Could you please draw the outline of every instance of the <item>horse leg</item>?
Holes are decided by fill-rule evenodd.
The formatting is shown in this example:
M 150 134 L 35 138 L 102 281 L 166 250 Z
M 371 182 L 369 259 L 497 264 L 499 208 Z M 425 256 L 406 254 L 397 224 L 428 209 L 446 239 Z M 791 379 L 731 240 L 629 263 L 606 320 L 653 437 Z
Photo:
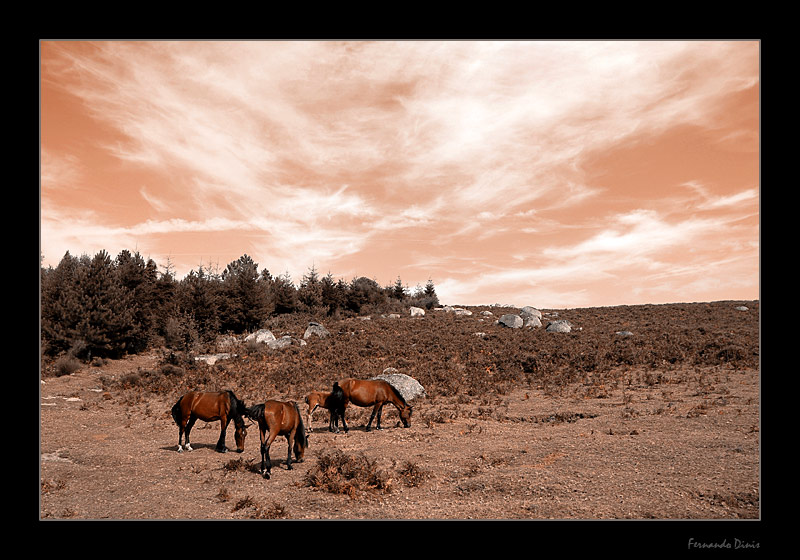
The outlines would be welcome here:
M 307 416 L 307 423 L 306 421 L 308 431 L 311 432 L 313 431 L 312 426 L 312 419 L 313 413 L 317 408 L 318 405 L 315 405 L 313 408 L 308 411 Z
M 227 452 L 227 448 L 225 444 L 227 428 L 230 422 L 230 418 L 224 416 L 220 419 L 221 427 L 220 436 L 215 449 L 218 452 L 223 453 Z
M 184 448 L 188 451 L 193 451 L 193 450 L 190 444 L 190 432 L 196 421 L 197 417 L 193 415 L 191 415 L 188 421 L 184 430 Z
M 342 424 L 342 429 L 346 434 L 349 430 L 346 424 L 345 417 L 345 412 L 346 408 L 347 407 L 343 406 L 337 410 L 337 414 L 338 416 L 341 420 Z
M 270 433 L 268 439 L 264 442 L 264 434 L 262 431 L 261 438 L 261 453 L 262 457 L 261 468 L 261 474 L 266 479 L 270 479 L 271 465 L 271 460 L 269 454 L 269 449 L 277 434 Z
M 380 403 L 377 407 L 377 418 L 376 429 L 381 430 L 382 430 L 381 426 L 381 422 L 382 410 L 385 403 Z
M 371 431 L 371 425 L 376 415 L 379 410 L 380 405 L 376 404 L 373 408 L 371 415 L 367 424 L 366 429 L 367 432 Z M 379 420 L 378 421 L 378 426 L 377 424 L 378 429 L 380 429 Z
M 292 470 L 292 443 L 293 445 L 296 429 L 290 432 L 286 437 L 288 445 L 287 466 L 287 470 Z
M 179 434 L 177 450 L 179 453 L 183 452 L 183 448 L 182 443 L 185 431 L 186 424 L 185 420 L 182 415 L 175 421 L 179 430 Z
M 330 409 L 329 426 L 329 431 L 339 433 L 338 420 L 339 420 L 337 411 L 334 407 L 334 409 Z

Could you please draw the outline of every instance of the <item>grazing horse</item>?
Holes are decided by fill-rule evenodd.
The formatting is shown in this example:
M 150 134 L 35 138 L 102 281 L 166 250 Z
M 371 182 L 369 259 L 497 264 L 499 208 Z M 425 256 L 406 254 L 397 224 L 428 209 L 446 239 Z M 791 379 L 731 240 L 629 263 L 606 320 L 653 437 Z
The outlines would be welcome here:
M 339 418 L 344 416 L 345 400 L 344 392 L 338 384 L 338 382 L 334 382 L 331 392 L 319 391 L 313 391 L 305 397 L 305 401 L 308 406 L 307 415 L 308 431 L 312 432 L 312 413 L 319 407 L 330 410 L 329 431 L 339 433 L 338 422 Z M 344 428 L 347 431 L 346 425 Z
M 227 451 L 225 440 L 228 425 L 232 419 L 235 424 L 235 437 L 237 452 L 243 452 L 245 439 L 247 433 L 244 421 L 242 417 L 246 409 L 245 403 L 237 398 L 231 390 L 219 392 L 201 392 L 191 391 L 182 396 L 171 409 L 172 416 L 179 428 L 178 452 L 182 452 L 184 448 L 181 444 L 181 440 L 185 433 L 185 447 L 186 451 L 193 451 L 189 440 L 191 430 L 197 419 L 209 422 L 219 420 L 221 424 L 221 431 L 216 447 L 216 451 L 223 453 Z
M 245 415 L 259 424 L 261 447 L 261 459 L 260 472 L 264 478 L 269 479 L 271 470 L 271 461 L 269 455 L 269 449 L 274 440 L 280 435 L 284 435 L 288 443 L 287 469 L 292 470 L 292 451 L 294 450 L 295 457 L 297 462 L 302 462 L 305 451 L 308 445 L 308 440 L 298 405 L 293 402 L 284 402 L 269 400 L 264 403 L 255 405 L 247 409 Z
M 366 427 L 366 431 L 370 431 L 373 419 L 377 416 L 376 428 L 380 430 L 382 408 L 387 402 L 393 404 L 398 410 L 404 427 L 409 427 L 412 411 L 412 407 L 408 405 L 400 393 L 388 382 L 381 380 L 365 380 L 349 378 L 338 382 L 345 395 L 345 401 L 361 407 L 373 406 L 372 413 Z M 346 431 L 347 427 L 342 413 L 342 422 Z

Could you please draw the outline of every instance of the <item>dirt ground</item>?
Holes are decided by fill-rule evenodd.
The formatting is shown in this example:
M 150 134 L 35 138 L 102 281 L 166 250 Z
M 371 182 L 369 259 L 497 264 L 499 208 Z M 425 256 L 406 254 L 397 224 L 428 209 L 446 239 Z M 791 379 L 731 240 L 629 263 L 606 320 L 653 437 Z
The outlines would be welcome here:
M 278 439 L 272 448 L 273 476 L 267 481 L 256 472 L 260 460 L 257 426 L 250 426 L 244 454 L 214 452 L 220 424 L 198 422 L 192 434 L 193 452 L 176 453 L 178 432 L 169 412 L 172 401 L 123 404 L 101 388 L 100 376 L 117 376 L 154 365 L 155 353 L 111 362 L 100 368 L 87 366 L 69 376 L 44 378 L 40 392 L 40 519 L 103 520 L 291 519 L 594 520 L 609 519 L 752 520 L 760 518 L 759 372 L 719 367 L 673 373 L 674 382 L 617 388 L 600 397 L 577 391 L 557 396 L 526 388 L 498 397 L 489 405 L 438 397 L 417 399 L 411 428 L 399 427 L 395 408 L 386 407 L 382 431 L 364 432 L 366 414 L 348 413 L 350 433 L 328 433 L 326 415 L 316 414 L 305 461 L 286 470 L 286 439 Z M 305 476 L 322 454 L 336 451 L 371 458 L 389 481 L 387 489 L 337 495 L 304 483 Z M 460 413 L 439 422 L 424 422 L 426 408 L 439 414 L 460 407 Z M 401 474 L 410 465 L 415 466 L 413 480 Z M 228 448 L 234 448 L 232 424 L 227 433 Z

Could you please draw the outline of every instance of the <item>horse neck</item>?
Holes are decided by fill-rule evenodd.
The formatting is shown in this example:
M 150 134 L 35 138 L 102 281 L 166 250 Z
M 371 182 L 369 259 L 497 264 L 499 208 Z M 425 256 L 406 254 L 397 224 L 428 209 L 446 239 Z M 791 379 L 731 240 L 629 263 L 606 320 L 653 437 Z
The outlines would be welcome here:
M 390 386 L 389 395 L 389 401 L 393 404 L 400 410 L 405 410 L 409 406 L 400 396 L 395 388 Z

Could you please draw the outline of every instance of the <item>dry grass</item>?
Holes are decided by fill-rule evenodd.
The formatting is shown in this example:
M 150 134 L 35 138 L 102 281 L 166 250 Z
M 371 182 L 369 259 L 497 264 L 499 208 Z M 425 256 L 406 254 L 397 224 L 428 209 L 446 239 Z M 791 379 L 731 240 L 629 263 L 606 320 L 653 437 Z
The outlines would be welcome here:
M 301 401 L 306 392 L 323 388 L 344 377 L 372 377 L 390 366 L 419 380 L 430 398 L 451 397 L 470 403 L 489 395 L 502 396 L 518 386 L 529 386 L 557 396 L 567 387 L 581 384 L 589 397 L 602 398 L 609 390 L 636 383 L 656 387 L 671 383 L 671 372 L 686 364 L 702 368 L 715 365 L 733 370 L 759 366 L 758 302 L 717 302 L 558 310 L 558 317 L 577 327 L 570 333 L 548 333 L 543 329 L 509 329 L 492 323 L 497 316 L 513 309 L 475 308 L 472 316 L 461 317 L 435 310 L 420 318 L 385 319 L 375 315 L 369 322 L 351 318 L 332 320 L 300 314 L 279 317 L 266 326 L 278 336 L 288 333 L 299 340 L 311 319 L 324 323 L 332 336 L 273 351 L 242 344 L 230 351 L 238 356 L 211 366 L 194 361 L 192 354 L 166 353 L 161 364 L 153 370 L 136 372 L 108 384 L 119 392 L 161 394 L 176 398 L 186 390 L 231 388 L 248 402 L 263 400 L 265 395 L 288 394 Z M 453 411 L 441 411 L 421 420 L 427 423 L 444 422 Z M 479 312 L 488 309 L 495 315 L 482 322 Z M 742 303 L 750 308 L 746 313 L 735 309 Z M 634 334 L 624 337 L 615 333 L 625 330 Z M 134 403 L 139 399 L 132 394 L 127 397 Z
M 365 492 L 391 493 L 392 480 L 387 472 L 378 468 L 376 461 L 369 458 L 363 453 L 349 454 L 336 450 L 319 456 L 316 465 L 306 473 L 304 481 L 306 486 L 323 490 L 335 494 L 344 494 L 354 498 Z

